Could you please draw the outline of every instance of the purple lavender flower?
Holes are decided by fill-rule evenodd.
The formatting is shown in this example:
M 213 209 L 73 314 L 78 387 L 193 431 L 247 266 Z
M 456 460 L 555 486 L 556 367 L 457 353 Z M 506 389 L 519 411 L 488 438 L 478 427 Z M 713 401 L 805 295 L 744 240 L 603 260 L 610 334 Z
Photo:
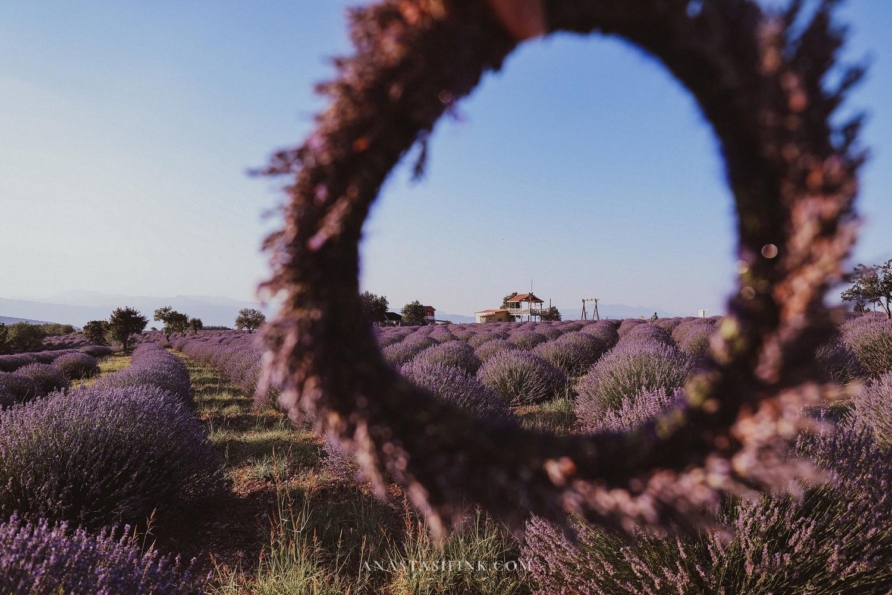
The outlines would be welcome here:
M 486 386 L 475 377 L 458 368 L 441 365 L 416 359 L 401 368 L 400 373 L 417 386 L 430 392 L 439 399 L 457 406 L 479 417 L 497 420 L 513 420 L 515 417 L 504 397 Z
M 585 425 L 594 427 L 608 410 L 621 408 L 624 399 L 631 398 L 645 390 L 660 389 L 669 392 L 681 387 L 694 368 L 694 361 L 692 357 L 662 343 L 644 342 L 630 342 L 616 347 L 599 360 L 577 387 L 578 395 L 576 409 L 577 417 Z
M 124 534 L 120 538 L 112 531 L 103 531 L 93 536 L 80 528 L 73 530 L 65 524 L 52 525 L 45 519 L 29 525 L 14 516 L 9 521 L 0 524 L 0 543 L 4 544 L 0 558 L 0 592 L 9 595 L 111 595 L 115 594 L 150 595 L 190 595 L 201 591 L 204 581 L 194 574 L 193 563 L 184 567 L 180 559 L 162 555 L 151 547 L 145 552 L 135 539 Z
M 540 357 L 529 352 L 504 350 L 491 356 L 479 370 L 478 377 L 483 384 L 501 394 L 509 404 L 514 405 L 542 402 L 563 394 L 568 385 L 567 377 L 563 372 Z
M 219 486 L 219 461 L 195 415 L 177 398 L 156 387 L 132 386 L 124 388 L 88 388 L 71 390 L 65 397 L 41 399 L 0 412 L 0 510 L 17 511 L 24 516 L 74 521 L 92 527 L 121 523 L 141 523 L 156 509 L 172 510 L 184 503 L 209 494 Z
M 475 353 L 480 360 L 485 363 L 489 359 L 498 353 L 505 351 L 518 351 L 522 349 L 519 346 L 505 339 L 494 339 L 484 343 L 475 349 Z
M 425 349 L 413 358 L 412 362 L 421 362 L 445 366 L 456 367 L 470 374 L 475 374 L 481 365 L 481 361 L 476 354 L 473 348 L 465 343 L 454 340 Z
M 49 364 L 34 363 L 20 368 L 16 372 L 16 374 L 27 377 L 35 381 L 44 395 L 55 391 L 64 389 L 70 387 L 70 382 L 61 369 Z
M 13 395 L 17 402 L 22 403 L 26 402 L 38 397 L 45 396 L 46 394 L 41 385 L 31 378 L 15 373 L 10 373 L 0 372 L 0 388 Z
M 53 362 L 53 365 L 58 368 L 71 380 L 77 380 L 93 376 L 99 373 L 99 368 L 98 361 L 93 357 L 84 353 L 76 353 L 67 354 L 60 357 Z

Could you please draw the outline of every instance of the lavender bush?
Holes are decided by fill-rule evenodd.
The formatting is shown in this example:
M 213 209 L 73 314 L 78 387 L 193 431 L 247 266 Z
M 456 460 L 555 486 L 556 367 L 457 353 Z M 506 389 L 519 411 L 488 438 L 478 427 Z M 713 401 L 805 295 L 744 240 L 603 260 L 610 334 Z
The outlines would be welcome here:
M 513 420 L 515 417 L 503 396 L 490 389 L 473 376 L 455 367 L 450 367 L 416 359 L 401 368 L 400 373 L 414 384 L 430 392 L 439 399 L 457 406 L 479 417 L 497 420 Z
M 99 388 L 116 388 L 150 386 L 157 387 L 176 397 L 189 406 L 194 406 L 191 391 L 191 380 L 185 364 L 176 356 L 160 348 L 154 344 L 142 344 L 134 349 L 130 366 L 112 375 L 104 377 L 97 381 L 95 386 Z
M 670 335 L 664 330 L 658 326 L 648 323 L 633 326 L 621 337 L 617 345 L 620 345 L 632 342 L 652 342 L 661 343 L 668 346 L 676 346 Z
M 79 348 L 79 351 L 98 359 L 99 359 L 111 356 L 114 352 L 112 348 L 107 346 L 93 345 L 89 345 Z
M 587 325 L 578 332 L 580 332 L 593 335 L 603 340 L 609 349 L 615 346 L 619 339 L 617 327 L 608 321 L 600 321 L 595 323 L 591 323 Z
M 0 524 L 0 543 L 4 544 L 0 558 L 0 592 L 6 595 L 153 595 L 190 595 L 200 592 L 203 582 L 193 573 L 192 566 L 184 567 L 178 558 L 163 556 L 153 549 L 144 552 L 134 538 L 125 536 L 119 537 L 107 531 L 92 536 L 82 529 L 71 530 L 65 523 L 52 525 L 44 519 L 33 524 L 24 523 L 14 517 L 7 522 Z
M 55 360 L 53 365 L 58 368 L 71 380 L 77 380 L 93 376 L 99 373 L 99 368 L 98 361 L 93 357 L 84 353 L 71 353 L 62 356 Z
M 564 393 L 568 385 L 567 377 L 563 372 L 540 357 L 529 352 L 505 350 L 495 354 L 487 360 L 478 372 L 478 377 L 483 384 L 501 394 L 509 404 L 516 405 L 543 402 Z
M 416 342 L 408 343 L 404 341 L 388 346 L 382 350 L 382 355 L 385 361 L 393 367 L 397 369 L 403 365 L 409 362 L 425 348 Z
M 660 343 L 645 342 L 620 344 L 599 360 L 577 387 L 578 396 L 576 409 L 577 417 L 585 426 L 595 426 L 608 410 L 621 408 L 624 398 L 632 398 L 643 391 L 660 389 L 668 392 L 681 387 L 694 368 L 694 358 L 672 347 Z
M 496 331 L 490 331 L 486 330 L 478 333 L 474 336 L 468 339 L 468 344 L 476 349 L 483 345 L 485 343 L 493 340 L 500 339 L 504 340 L 508 338 L 508 333 Z
M 892 321 L 866 316 L 861 320 L 856 319 L 843 325 L 843 333 L 845 342 L 850 346 L 863 366 L 873 378 L 877 378 L 884 374 L 892 369 Z
M 32 363 L 35 363 L 35 360 L 23 354 L 15 354 L 13 355 L 0 355 L 0 372 L 14 372 L 20 368 Z
M 564 372 L 568 377 L 575 377 L 585 374 L 606 350 L 606 346 L 602 339 L 592 335 L 580 333 L 568 333 L 556 340 L 538 345 L 533 352 Z
M 819 348 L 816 353 L 816 360 L 819 368 L 832 381 L 841 384 L 846 384 L 867 377 L 868 373 L 861 364 L 853 350 L 841 339 L 836 339 Z
M 892 446 L 892 372 L 888 372 L 856 394 L 853 399 L 854 405 L 854 416 L 858 426 L 869 430 L 878 444 L 885 448 Z
M 465 343 L 458 341 L 451 341 L 425 349 L 419 353 L 412 361 L 416 361 L 444 366 L 456 367 L 470 374 L 475 374 L 481 365 L 481 361 L 476 354 L 473 348 Z
M 592 433 L 603 432 L 627 432 L 642 426 L 647 422 L 666 412 L 673 407 L 683 407 L 685 402 L 684 391 L 680 388 L 673 391 L 667 391 L 663 389 L 644 389 L 630 398 L 624 397 L 618 408 L 606 410 L 599 419 L 587 426 L 585 430 Z
M 42 394 L 47 394 L 59 390 L 65 389 L 70 386 L 70 382 L 61 369 L 49 364 L 34 363 L 20 368 L 16 372 L 16 374 L 30 378 L 37 383 Z
M 638 326 L 644 324 L 648 323 L 642 319 L 628 318 L 622 320 L 617 330 L 619 338 L 623 337 L 634 328 Z
M 0 386 L 0 409 L 5 409 L 14 405 L 17 404 L 18 401 L 15 395 L 7 389 Z
M 522 349 L 516 344 L 504 339 L 494 339 L 483 344 L 474 351 L 483 364 L 495 355 L 504 351 L 518 351 Z
M 525 350 L 531 350 L 536 346 L 547 341 L 548 339 L 545 335 L 534 330 L 519 330 L 511 333 L 508 339 L 510 342 Z
M 842 427 L 836 435 L 800 438 L 797 449 L 831 476 L 825 485 L 806 486 L 802 499 L 768 494 L 756 501 L 729 503 L 718 519 L 731 530 L 731 540 L 712 532 L 690 537 L 661 538 L 643 535 L 632 544 L 594 525 L 575 521 L 579 544 L 573 545 L 556 527 L 535 517 L 528 524 L 522 559 L 530 568 L 539 593 L 607 594 L 638 593 L 756 593 L 791 594 L 887 593 L 892 589 L 892 501 L 892 465 L 867 434 Z
M 0 508 L 7 513 L 17 511 L 24 516 L 75 521 L 91 528 L 122 522 L 141 523 L 156 509 L 170 510 L 208 494 L 217 487 L 220 464 L 197 418 L 179 399 L 156 387 L 135 386 L 123 388 L 85 388 L 72 390 L 63 398 L 41 399 L 0 413 Z
M 43 390 L 41 385 L 31 378 L 15 373 L 10 373 L 0 372 L 0 388 L 13 395 L 17 402 L 23 403 L 46 394 Z

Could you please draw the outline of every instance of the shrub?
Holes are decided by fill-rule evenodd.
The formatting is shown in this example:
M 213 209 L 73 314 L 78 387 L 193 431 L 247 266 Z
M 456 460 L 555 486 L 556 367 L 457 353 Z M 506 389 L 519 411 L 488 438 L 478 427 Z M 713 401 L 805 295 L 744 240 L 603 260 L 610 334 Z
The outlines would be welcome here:
M 560 395 L 566 388 L 568 383 L 565 374 L 542 358 L 529 352 L 508 350 L 497 353 L 489 358 L 480 369 L 478 376 L 482 383 L 501 394 L 509 404 L 514 405 L 541 402 Z
M 712 532 L 671 539 L 643 535 L 631 543 L 598 527 L 579 520 L 574 522 L 579 542 L 574 546 L 556 526 L 534 517 L 527 525 L 526 539 L 521 558 L 529 566 L 539 593 L 619 594 L 628 593 L 800 593 L 827 595 L 839 593 L 886 593 L 892 588 L 892 533 L 887 529 L 892 521 L 892 464 L 866 434 L 843 428 L 835 435 L 799 438 L 798 450 L 830 473 L 828 484 L 806 487 L 803 498 L 767 494 L 755 502 L 742 501 L 726 506 L 718 520 L 730 529 L 731 538 Z
M 547 341 L 548 339 L 545 335 L 536 331 L 526 330 L 520 330 L 511 333 L 508 340 L 524 350 L 531 350 L 536 346 Z
M 617 333 L 620 339 L 623 337 L 634 328 L 638 326 L 644 324 L 648 324 L 642 319 L 629 318 L 627 319 L 623 319 L 617 329 Z
M 655 342 L 670 346 L 675 346 L 674 342 L 669 334 L 661 328 L 653 324 L 646 323 L 634 326 L 621 337 L 617 345 L 629 343 Z
M 35 362 L 35 360 L 25 355 L 0 355 L 0 372 L 14 372 L 20 368 Z
M 619 345 L 598 361 L 577 387 L 578 396 L 576 413 L 585 426 L 594 426 L 607 410 L 621 408 L 624 398 L 632 398 L 643 390 L 662 389 L 669 392 L 683 385 L 694 366 L 693 358 L 672 347 L 657 343 L 646 342 Z
M 868 429 L 873 435 L 876 442 L 885 448 L 892 446 L 892 372 L 888 372 L 878 380 L 873 382 L 854 396 L 854 415 L 858 426 Z
M 681 338 L 677 342 L 678 347 L 684 352 L 694 356 L 701 356 L 705 354 L 709 347 L 710 339 L 715 330 L 715 326 L 706 322 L 702 322 L 698 323 L 694 322 L 687 326 L 682 332 L 677 335 Z
M 892 321 L 870 317 L 863 317 L 867 320 L 844 324 L 844 340 L 852 349 L 863 366 L 872 377 L 877 378 L 892 369 Z
M 89 345 L 84 347 L 79 348 L 79 351 L 86 354 L 99 359 L 111 356 L 115 352 L 110 347 L 101 345 Z
M 14 373 L 10 373 L 0 372 L 0 387 L 14 396 L 17 402 L 22 403 L 26 402 L 38 397 L 45 396 L 47 393 L 43 390 L 42 386 L 30 377 Z
M 476 373 L 482 363 L 472 347 L 459 341 L 451 341 L 428 348 L 419 353 L 412 361 L 419 361 L 431 364 L 436 364 L 444 366 L 456 367 L 470 374 Z
M 394 344 L 387 347 L 382 350 L 382 355 L 385 361 L 393 367 L 397 369 L 410 361 L 425 348 L 417 344 L 417 342 L 409 343 L 405 341 Z
M 200 591 L 202 581 L 195 576 L 191 567 L 183 567 L 177 557 L 161 556 L 154 548 L 144 552 L 139 543 L 132 537 L 118 537 L 112 532 L 105 531 L 97 535 L 90 535 L 84 529 L 71 530 L 65 523 L 52 525 L 46 519 L 27 525 L 15 517 L 0 525 L 0 541 L 5 545 L 0 559 L 0 592 L 10 594 L 47 595 L 125 594 L 189 595 Z
M 469 339 L 467 343 L 476 349 L 485 343 L 497 339 L 508 339 L 508 333 L 495 331 L 482 331 Z
M 351 454 L 345 451 L 338 440 L 327 433 L 324 440 L 324 449 L 325 455 L 321 460 L 322 467 L 326 472 L 334 477 L 350 480 L 358 479 L 359 471 L 359 467 Z
M 832 381 L 841 384 L 846 384 L 867 376 L 867 372 L 861 364 L 854 352 L 842 339 L 836 339 L 820 347 L 816 353 L 817 367 Z
M 414 384 L 430 392 L 442 401 L 450 403 L 481 418 L 501 420 L 514 419 L 514 415 L 503 397 L 486 386 L 475 377 L 455 367 L 450 367 L 416 359 L 401 368 L 400 373 Z
M 190 406 L 194 405 L 191 393 L 191 380 L 185 364 L 176 356 L 152 344 L 143 344 L 134 349 L 130 366 L 112 375 L 101 378 L 95 385 L 100 388 L 116 388 L 146 386 L 152 386 L 160 388 L 179 399 L 184 403 Z
M 603 341 L 595 336 L 578 333 L 569 333 L 556 340 L 538 345 L 533 352 L 564 372 L 567 376 L 574 377 L 585 374 L 588 370 L 606 350 Z
M 34 363 L 20 368 L 16 372 L 16 374 L 27 377 L 35 381 L 43 394 L 48 394 L 55 391 L 65 389 L 70 386 L 70 382 L 61 369 L 49 364 Z
M 681 388 L 671 392 L 660 388 L 652 390 L 645 389 L 630 398 L 624 397 L 618 409 L 609 409 L 597 420 L 585 427 L 585 431 L 593 433 L 604 432 L 624 433 L 639 427 L 675 406 L 682 406 L 684 402 L 684 393 Z
M 53 365 L 58 368 L 71 380 L 75 380 L 90 377 L 99 373 L 99 368 L 97 360 L 93 357 L 84 353 L 71 353 L 58 358 Z
M 504 339 L 495 339 L 485 343 L 476 349 L 475 352 L 479 359 L 484 363 L 493 356 L 504 351 L 518 351 L 522 349 L 516 344 Z
M 565 331 L 558 327 L 554 325 L 541 325 L 537 328 L 537 332 L 545 336 L 548 341 L 552 341 L 558 338 L 563 335 Z
M 205 496 L 218 486 L 219 462 L 197 418 L 178 400 L 156 387 L 143 386 L 111 389 L 84 388 L 71 390 L 64 398 L 41 399 L 0 413 L 0 508 L 34 518 L 75 521 L 91 528 L 118 523 L 140 523 L 157 508 L 168 512 L 189 501 Z
M 579 331 L 580 332 L 593 335 L 603 340 L 608 347 L 611 348 L 617 344 L 619 337 L 616 326 L 608 321 L 600 321 L 598 322 L 589 324 Z
M 17 404 L 18 401 L 15 395 L 10 391 L 4 387 L 0 386 L 0 409 L 5 409 L 14 405 Z
M 390 333 L 379 333 L 376 337 L 376 341 L 381 349 L 393 344 L 398 343 L 403 340 L 403 336 L 398 334 Z

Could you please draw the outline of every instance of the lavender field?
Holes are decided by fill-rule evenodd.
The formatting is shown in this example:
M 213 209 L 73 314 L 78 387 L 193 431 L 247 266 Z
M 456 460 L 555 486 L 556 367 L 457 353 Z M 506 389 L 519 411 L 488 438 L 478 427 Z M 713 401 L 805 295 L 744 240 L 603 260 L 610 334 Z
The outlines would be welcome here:
M 350 453 L 311 432 L 312 418 L 292 424 L 276 406 L 276 386 L 261 392 L 263 350 L 255 333 L 205 330 L 166 337 L 160 332 L 142 333 L 131 356 L 97 346 L 0 356 L 0 505 L 5 552 L 0 563 L 0 584 L 4 593 L 690 593 L 694 592 L 877 593 L 892 589 L 892 471 L 886 451 L 892 440 L 892 326 L 883 315 L 851 316 L 817 355 L 827 381 L 839 383 L 838 399 L 803 413 L 816 420 L 815 431 L 798 437 L 794 450 L 828 474 L 821 485 L 802 485 L 799 497 L 783 494 L 728 500 L 710 528 L 665 539 L 644 532 L 632 540 L 576 518 L 576 542 L 556 526 L 533 515 L 523 536 L 513 535 L 481 511 L 468 510 L 469 522 L 438 548 L 396 484 L 388 485 L 386 501 L 376 498 Z M 674 318 L 658 320 L 531 322 L 374 328 L 383 358 L 406 379 L 436 397 L 492 422 L 567 435 L 632 430 L 685 405 L 681 388 L 700 366 L 721 318 Z M 486 567 L 429 571 L 445 560 L 477 560 Z

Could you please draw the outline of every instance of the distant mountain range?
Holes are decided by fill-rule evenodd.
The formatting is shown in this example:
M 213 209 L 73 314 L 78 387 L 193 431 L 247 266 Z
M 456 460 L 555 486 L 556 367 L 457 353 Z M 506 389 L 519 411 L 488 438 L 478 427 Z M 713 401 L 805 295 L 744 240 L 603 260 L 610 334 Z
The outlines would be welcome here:
M 269 316 L 276 310 L 275 306 L 212 296 L 184 296 L 166 297 L 130 296 L 81 291 L 72 291 L 37 300 L 25 300 L 0 298 L 0 321 L 12 317 L 38 321 L 45 320 L 82 327 L 87 321 L 107 319 L 114 308 L 128 306 L 137 309 L 150 320 L 149 327 L 160 324 L 151 320 L 156 309 L 165 306 L 169 306 L 192 317 L 199 317 L 205 325 L 232 327 L 239 311 L 244 308 L 258 309 Z
M 0 324 L 9 325 L 24 322 L 31 324 L 35 324 L 39 325 L 46 324 L 52 324 L 46 321 L 35 320 L 2 316 L 0 316 Z

